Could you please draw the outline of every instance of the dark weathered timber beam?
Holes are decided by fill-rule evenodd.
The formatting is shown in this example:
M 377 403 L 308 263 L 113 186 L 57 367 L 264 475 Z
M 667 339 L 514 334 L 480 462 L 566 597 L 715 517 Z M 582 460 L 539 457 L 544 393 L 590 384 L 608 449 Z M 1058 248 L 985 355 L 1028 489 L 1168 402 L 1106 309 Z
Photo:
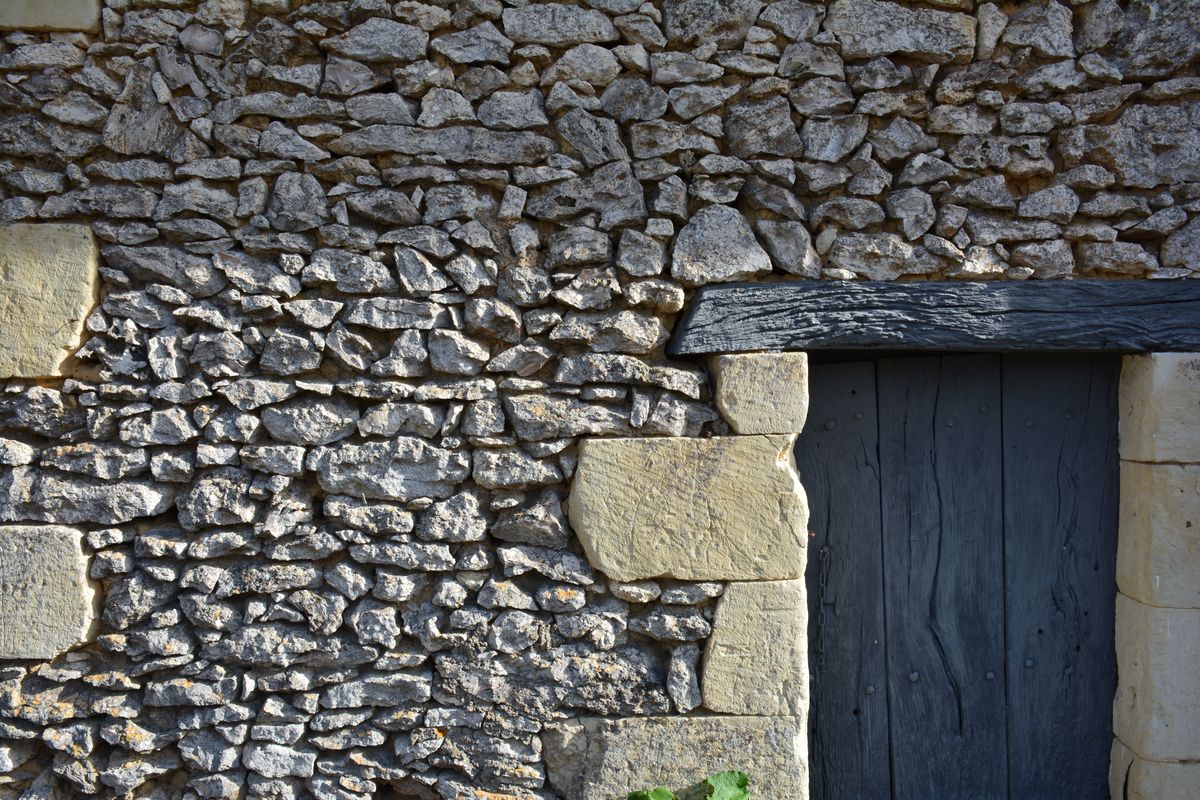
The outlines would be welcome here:
M 1095 352 L 1200 352 L 1200 280 L 1072 280 L 1066 281 L 951 282 L 805 282 L 709 286 L 697 291 L 669 346 L 671 355 L 703 354 L 759 350 L 851 350 Z

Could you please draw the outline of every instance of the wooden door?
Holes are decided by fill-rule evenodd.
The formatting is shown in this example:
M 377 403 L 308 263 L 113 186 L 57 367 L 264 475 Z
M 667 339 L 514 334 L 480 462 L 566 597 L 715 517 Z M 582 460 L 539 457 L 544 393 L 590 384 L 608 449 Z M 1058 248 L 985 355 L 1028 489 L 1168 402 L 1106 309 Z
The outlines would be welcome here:
M 795 451 L 812 510 L 809 579 L 812 704 L 810 720 L 812 800 L 1100 800 L 1106 797 L 1112 702 L 1115 690 L 1114 615 L 1118 468 L 1115 395 L 1120 360 L 1110 356 L 988 356 L 884 358 L 812 365 L 810 418 Z

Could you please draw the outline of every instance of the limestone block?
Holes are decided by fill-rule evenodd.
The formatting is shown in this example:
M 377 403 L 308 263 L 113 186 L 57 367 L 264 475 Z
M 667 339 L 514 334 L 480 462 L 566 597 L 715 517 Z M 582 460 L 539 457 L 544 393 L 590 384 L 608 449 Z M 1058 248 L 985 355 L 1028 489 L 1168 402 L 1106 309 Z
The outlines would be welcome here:
M 1200 659 L 1200 610 L 1158 608 L 1146 605 L 1119 594 L 1116 611 L 1116 642 L 1119 682 L 1114 708 L 1114 732 L 1138 757 L 1158 761 L 1200 760 Z
M 716 402 L 723 417 L 738 434 L 765 434 L 798 433 L 802 430 L 808 411 L 808 366 L 806 353 L 758 353 L 714 356 L 709 363 L 716 382 Z
M 613 719 L 587 718 L 548 728 L 542 736 L 551 786 L 567 800 L 623 800 L 630 791 L 662 785 L 679 792 L 694 786 L 713 772 L 738 769 L 750 775 L 750 796 L 764 800 L 802 800 L 807 797 L 807 735 L 804 724 L 796 717 L 704 716 Z
M 1120 800 L 1194 800 L 1200 797 L 1200 763 L 1168 763 L 1148 761 L 1135 758 L 1130 768 L 1126 793 Z
M 704 707 L 716 712 L 758 715 L 805 715 L 808 703 L 807 676 L 807 605 L 804 579 L 783 581 L 735 582 L 728 585 L 717 606 L 712 633 L 707 641 L 703 665 L 702 691 Z
M 0 30 L 55 31 L 83 31 L 98 32 L 100 28 L 100 0 L 0 0 Z
M 1121 592 L 1148 605 L 1178 608 L 1200 608 L 1200 465 L 1148 464 L 1124 461 L 1121 466 L 1120 523 L 1117 569 L 1117 578 Z
M 791 453 L 794 435 L 699 438 L 590 439 L 582 442 L 570 497 L 569 518 L 592 565 L 613 580 L 625 583 L 660 576 L 688 580 L 781 580 L 803 576 L 808 508 Z
M 1123 362 L 1120 384 L 1120 443 L 1121 457 L 1128 460 L 1152 462 L 1200 462 L 1200 354 L 1161 353 L 1126 357 Z
M 85 319 L 98 300 L 98 249 L 90 228 L 84 225 L 62 224 L 12 224 L 0 226 L 0 364 L 0 377 L 47 377 L 63 375 L 63 361 L 80 346 Z
M 88 641 L 97 618 L 97 593 L 87 577 L 87 560 L 83 552 L 81 531 L 64 526 L 0 526 L 0 658 L 43 659 L 53 658 L 71 648 Z

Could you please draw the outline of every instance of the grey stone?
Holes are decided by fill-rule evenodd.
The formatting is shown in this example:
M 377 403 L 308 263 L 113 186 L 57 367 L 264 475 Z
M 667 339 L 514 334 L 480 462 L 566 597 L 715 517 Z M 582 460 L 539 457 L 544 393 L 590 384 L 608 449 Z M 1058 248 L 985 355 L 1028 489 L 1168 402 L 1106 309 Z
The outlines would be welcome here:
M 785 272 L 805 277 L 814 278 L 819 276 L 821 264 L 820 259 L 815 250 L 808 230 L 802 223 L 788 220 L 776 221 L 763 219 L 756 223 L 756 230 L 775 268 Z
M 305 397 L 265 408 L 262 413 L 263 424 L 274 439 L 292 444 L 309 445 L 326 445 L 344 438 L 354 433 L 359 417 L 358 405 L 346 397 L 335 396 L 328 398 Z
M 434 38 L 430 44 L 431 49 L 460 64 L 489 63 L 504 65 L 509 64 L 509 53 L 515 44 L 505 36 L 488 20 L 480 24 L 468 29 L 447 34 Z
M 749 158 L 760 155 L 771 155 L 789 157 L 799 157 L 804 151 L 805 147 L 791 117 L 791 110 L 787 100 L 777 96 L 760 102 L 736 104 L 728 110 L 726 121 L 726 140 L 732 154 L 742 158 Z
M 1071 58 L 1075 56 L 1075 49 L 1072 37 L 1073 29 L 1071 9 L 1054 0 L 1041 0 L 1023 5 L 1014 15 L 1012 15 L 1001 38 L 1006 43 L 1017 46 L 1029 46 L 1042 56 L 1053 58 Z
M 686 285 L 693 286 L 706 283 L 738 280 L 771 271 L 771 263 L 769 257 L 756 240 L 745 218 L 736 210 L 727 206 L 715 205 L 706 207 L 697 212 L 678 234 L 672 254 L 671 276 Z
M 1200 263 L 1200 217 L 1193 217 L 1191 221 L 1174 232 L 1162 243 L 1160 254 L 1160 259 L 1164 267 L 1183 267 L 1195 270 Z
M 558 342 L 577 342 L 587 344 L 590 349 L 597 352 L 638 353 L 647 353 L 662 345 L 668 337 L 668 333 L 661 321 L 655 317 L 634 310 L 622 310 L 611 312 L 590 312 L 574 311 L 567 314 L 562 322 L 551 333 L 551 340 Z
M 329 149 L 336 153 L 361 156 L 394 153 L 408 155 L 437 155 L 451 161 L 490 164 L 498 163 L 519 164 L 537 163 L 555 151 L 553 142 L 545 137 L 522 131 L 490 131 L 484 128 L 455 126 L 433 130 L 400 125 L 371 125 L 344 135 L 328 144 Z
M 556 123 L 556 128 L 559 134 L 579 155 L 589 167 L 596 167 L 614 160 L 629 161 L 629 156 L 615 122 L 604 118 L 592 115 L 580 108 L 576 108 L 561 117 Z
M 344 33 L 321 41 L 321 47 L 346 58 L 370 62 L 413 61 L 424 57 L 429 39 L 428 34 L 416 27 L 380 17 L 374 17 Z
M 911 241 L 923 236 L 933 225 L 935 218 L 934 204 L 929 194 L 917 188 L 911 188 L 889 194 L 887 200 L 887 210 L 889 217 L 899 220 L 901 231 L 905 238 Z
M 1194 5 L 1186 0 L 1134 0 L 1125 7 L 1123 22 L 1114 15 L 1104 26 L 1119 27 L 1120 31 L 1112 45 L 1116 64 L 1128 79 L 1154 78 L 1165 76 L 1194 61 L 1200 53 L 1200 22 L 1196 18 Z
M 870 58 L 898 53 L 934 63 L 965 63 L 971 59 L 975 50 L 975 21 L 971 16 L 958 13 L 909 8 L 883 0 L 836 0 L 829 9 L 823 26 L 838 38 L 844 58 Z
M 668 102 L 668 94 L 661 88 L 650 84 L 643 78 L 635 76 L 626 76 L 611 82 L 600 97 L 601 106 L 607 114 L 620 122 L 650 120 L 662 117 L 666 113 Z
M 740 46 L 762 7 L 762 0 L 731 0 L 724 2 L 717 0 L 664 0 L 663 6 L 664 26 L 669 42 L 676 45 L 695 45 L 711 42 L 720 47 Z
M 1127 108 L 1114 123 L 1106 125 L 1089 125 L 1079 129 L 1082 138 L 1081 157 L 1111 169 L 1124 185 L 1139 188 L 1150 188 L 1169 183 L 1200 180 L 1200 103 L 1194 102 L 1170 106 L 1133 105 Z
M 935 271 L 938 266 L 935 259 L 923 249 L 910 245 L 894 234 L 885 233 L 869 234 L 852 233 L 838 236 L 828 254 L 828 260 L 832 265 L 872 280 L 892 280 L 904 274 L 925 274 Z
M 838 162 L 845 158 L 861 144 L 868 130 L 868 121 L 865 115 L 848 115 L 826 119 L 809 119 L 804 122 L 801 131 L 804 143 L 804 154 L 807 159 L 826 162 Z
M 501 130 L 518 130 L 548 125 L 541 93 L 533 89 L 523 92 L 511 91 L 495 92 L 478 107 L 478 117 L 483 124 L 490 128 Z
M 583 43 L 593 43 L 613 41 L 619 37 L 608 17 L 600 11 L 557 3 L 538 3 L 522 7 L 505 9 L 502 16 L 505 34 L 515 42 L 541 44 L 561 47 Z

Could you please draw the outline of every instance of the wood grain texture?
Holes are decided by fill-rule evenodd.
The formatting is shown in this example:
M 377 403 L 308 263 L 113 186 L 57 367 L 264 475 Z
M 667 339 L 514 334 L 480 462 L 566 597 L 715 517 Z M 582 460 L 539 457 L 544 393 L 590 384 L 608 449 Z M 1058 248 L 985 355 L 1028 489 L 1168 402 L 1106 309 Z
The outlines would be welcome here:
M 887 800 L 891 799 L 883 594 L 883 572 L 879 496 L 878 430 L 874 362 L 811 366 L 808 425 L 797 441 L 795 453 L 801 480 L 809 497 L 811 538 L 807 574 L 809 606 L 809 662 L 813 680 L 809 718 L 811 797 L 823 800 Z
M 1108 796 L 1106 769 L 1112 737 L 1112 699 L 1116 690 L 1114 633 L 1115 559 L 1118 522 L 1117 387 L 1120 359 L 1106 356 L 1005 357 L 1003 371 L 1006 600 L 1007 609 L 1010 797 L 1025 800 L 1100 800 Z
M 1007 800 L 1008 794 L 1004 661 L 1004 589 L 999 381 L 1000 357 L 958 357 L 880 360 L 878 368 L 883 533 L 893 795 L 896 800 Z
M 672 355 L 703 354 L 774 349 L 784 350 L 853 349 L 987 352 L 1016 351 L 1047 352 L 1191 352 L 1200 350 L 1200 280 L 1157 281 L 1075 280 L 1067 281 L 949 282 L 803 282 L 709 286 L 698 291 L 667 349 Z

